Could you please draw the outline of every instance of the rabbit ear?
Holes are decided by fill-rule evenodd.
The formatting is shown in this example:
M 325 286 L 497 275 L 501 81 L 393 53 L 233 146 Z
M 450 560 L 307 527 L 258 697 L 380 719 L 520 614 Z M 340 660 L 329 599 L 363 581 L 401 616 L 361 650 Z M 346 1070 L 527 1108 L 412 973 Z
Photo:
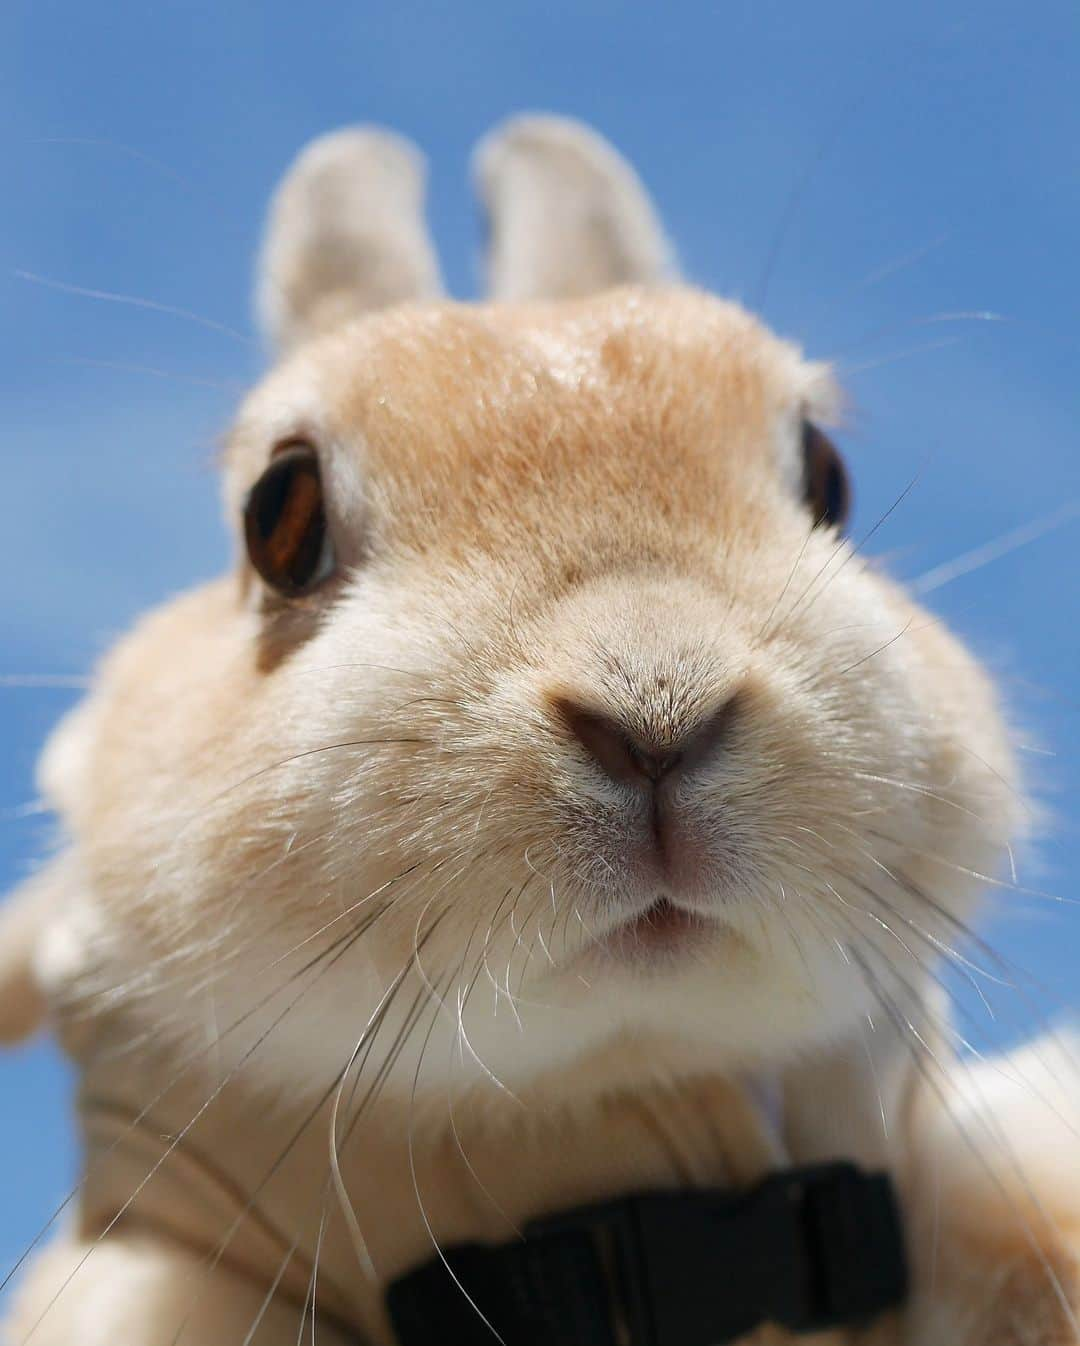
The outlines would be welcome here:
M 300 153 L 278 188 L 271 205 L 257 281 L 257 305 L 262 326 L 277 351 L 287 350 L 305 339 L 363 311 L 437 295 L 442 291 L 438 265 L 423 216 L 426 164 L 419 150 L 410 141 L 381 128 L 353 127 L 317 138 Z
M 605 139 L 579 122 L 556 117 L 528 116 L 511 120 L 482 140 L 473 156 L 474 179 L 489 220 L 488 287 L 493 298 L 509 300 L 574 297 L 625 282 L 653 283 L 673 276 L 675 269 L 671 251 L 650 200 L 636 173 Z

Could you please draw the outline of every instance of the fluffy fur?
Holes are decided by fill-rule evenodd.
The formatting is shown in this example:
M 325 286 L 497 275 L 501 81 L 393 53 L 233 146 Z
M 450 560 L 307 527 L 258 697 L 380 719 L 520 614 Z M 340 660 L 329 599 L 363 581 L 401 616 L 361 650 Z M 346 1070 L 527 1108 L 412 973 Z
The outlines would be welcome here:
M 1018 1093 L 953 1059 L 938 970 L 961 941 L 983 875 L 997 874 L 1019 821 L 1016 772 L 993 686 L 957 640 L 833 531 L 816 527 L 800 495 L 800 426 L 835 413 L 832 377 L 735 305 L 661 280 L 667 248 L 633 172 L 591 133 L 541 120 L 515 123 L 483 148 L 479 172 L 492 217 L 496 303 L 468 306 L 442 301 L 420 211 L 418 158 L 395 137 L 346 132 L 304 153 L 278 195 L 264 257 L 264 311 L 284 357 L 241 408 L 223 456 L 229 526 L 275 447 L 300 437 L 318 447 L 339 571 L 313 596 L 281 600 L 238 558 L 235 572 L 156 611 L 119 644 L 45 754 L 43 776 L 69 837 L 11 939 L 2 1022 L 25 1029 L 42 987 L 57 1030 L 79 1066 L 87 1163 L 73 1226 L 30 1270 L 6 1338 L 51 1343 L 293 1342 L 316 1264 L 320 1340 L 390 1342 L 379 1287 L 442 1242 L 503 1237 L 530 1215 L 634 1187 L 748 1181 L 777 1165 L 841 1155 L 892 1169 L 904 1201 L 916 1277 L 911 1306 L 866 1332 L 819 1339 L 938 1346 L 1050 1345 L 1078 1340 L 1076 1096 L 1047 1107 L 1027 1058 L 1012 1062 Z M 560 712 L 567 702 L 619 720 L 643 738 L 678 744 L 730 705 L 724 740 L 672 786 L 664 856 L 658 858 L 642 797 L 599 770 Z M 663 896 L 693 914 L 695 937 L 669 949 L 632 921 Z

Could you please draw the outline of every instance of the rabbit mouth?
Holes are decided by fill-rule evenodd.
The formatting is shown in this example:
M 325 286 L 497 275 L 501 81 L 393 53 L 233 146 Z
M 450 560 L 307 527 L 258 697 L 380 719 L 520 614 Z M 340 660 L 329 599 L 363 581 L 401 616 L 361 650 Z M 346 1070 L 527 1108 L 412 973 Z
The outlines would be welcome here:
M 684 905 L 665 895 L 661 895 L 640 911 L 621 921 L 600 938 L 597 945 L 598 951 L 623 960 L 662 955 L 677 955 L 700 947 L 702 940 L 716 934 L 721 924 L 717 920 L 688 905 Z

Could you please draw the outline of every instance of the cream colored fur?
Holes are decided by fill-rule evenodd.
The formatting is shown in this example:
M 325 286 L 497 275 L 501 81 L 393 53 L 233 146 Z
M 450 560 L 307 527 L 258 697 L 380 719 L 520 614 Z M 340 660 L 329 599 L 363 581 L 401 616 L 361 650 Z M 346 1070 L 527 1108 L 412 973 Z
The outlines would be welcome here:
M 503 126 L 479 145 L 473 159 L 475 181 L 489 221 L 488 286 L 493 299 L 512 301 L 580 297 L 621 283 L 658 283 L 674 275 L 672 252 L 646 193 L 633 170 L 606 141 L 577 122 L 555 117 L 522 116 Z
M 993 685 L 951 634 L 828 529 L 814 529 L 797 487 L 800 422 L 834 412 L 832 377 L 736 306 L 662 280 L 669 254 L 642 188 L 612 149 L 582 127 L 530 118 L 485 141 L 477 165 L 493 236 L 492 304 L 441 302 L 434 256 L 420 224 L 420 159 L 400 139 L 372 130 L 337 133 L 304 152 L 276 198 L 264 255 L 261 308 L 284 358 L 241 407 L 224 456 L 229 527 L 275 446 L 301 436 L 318 446 L 340 573 L 321 593 L 289 603 L 270 594 L 239 555 L 235 572 L 152 613 L 105 660 L 88 701 L 60 728 L 44 758 L 43 786 L 62 814 L 69 845 L 28 892 L 3 949 L 0 1028 L 26 1030 L 41 1001 L 78 1068 L 86 1171 L 69 1227 L 26 1273 L 5 1341 L 43 1346 L 292 1344 L 316 1261 L 318 1341 L 390 1343 L 380 1288 L 442 1242 L 505 1237 L 531 1215 L 633 1189 L 687 1183 L 743 1185 L 778 1166 L 840 1156 L 892 1171 L 903 1201 L 915 1279 L 910 1305 L 864 1332 L 822 1334 L 817 1346 L 1053 1346 L 1076 1341 L 1080 1199 L 1074 1076 L 1048 1045 L 975 1069 L 957 1060 L 936 974 L 1019 828 L 1016 773 Z M 678 846 L 658 880 L 633 802 L 583 754 L 555 709 L 567 697 L 677 740 L 737 693 L 739 711 L 726 749 L 687 775 L 678 795 Z M 672 957 L 613 945 L 614 931 L 664 888 L 708 919 L 698 946 Z M 754 1342 L 789 1341 L 769 1327 Z
M 279 349 L 292 346 L 322 329 L 331 327 L 359 308 L 378 308 L 409 300 L 438 296 L 442 289 L 438 266 L 423 220 L 425 165 L 421 154 L 407 139 L 380 128 L 356 127 L 324 135 L 307 146 L 277 192 L 271 206 L 269 228 L 260 266 L 257 307 L 266 332 Z

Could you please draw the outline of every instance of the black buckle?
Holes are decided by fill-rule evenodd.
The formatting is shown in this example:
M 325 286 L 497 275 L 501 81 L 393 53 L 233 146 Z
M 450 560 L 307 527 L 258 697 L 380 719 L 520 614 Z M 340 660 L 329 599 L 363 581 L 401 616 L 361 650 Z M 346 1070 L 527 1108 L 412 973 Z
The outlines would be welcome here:
M 642 1194 L 576 1210 L 528 1225 L 527 1240 L 587 1232 L 606 1272 L 615 1338 L 629 1346 L 713 1346 L 735 1340 L 769 1320 L 799 1333 L 864 1322 L 904 1299 L 906 1278 L 899 1218 L 888 1177 L 863 1175 L 852 1164 L 836 1163 L 788 1171 L 769 1177 L 744 1195 L 713 1191 Z
M 522 1239 L 498 1246 L 459 1245 L 390 1284 L 386 1303 L 402 1346 L 487 1346 L 497 1338 L 513 1346 L 723 1346 L 772 1321 L 797 1333 L 860 1325 L 904 1300 L 906 1279 L 900 1220 L 888 1177 L 864 1174 L 846 1162 L 779 1172 L 744 1194 L 697 1190 L 643 1194 L 585 1207 L 529 1224 Z

